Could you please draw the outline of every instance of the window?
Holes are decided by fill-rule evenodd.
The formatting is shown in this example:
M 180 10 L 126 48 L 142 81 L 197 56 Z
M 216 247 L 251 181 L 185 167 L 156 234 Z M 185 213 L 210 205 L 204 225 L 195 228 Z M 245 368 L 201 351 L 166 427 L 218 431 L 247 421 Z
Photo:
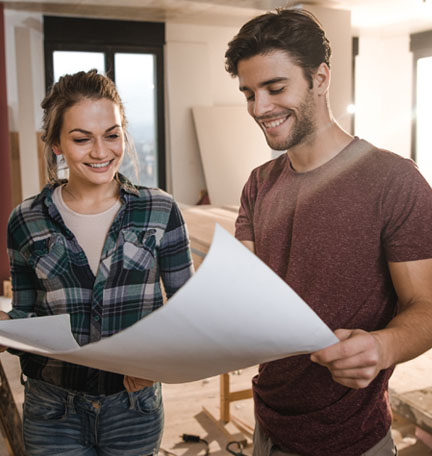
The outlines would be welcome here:
M 128 129 L 135 143 L 139 164 L 139 183 L 146 186 L 165 188 L 165 141 L 163 75 L 163 67 L 164 23 L 86 19 L 44 16 L 45 58 L 46 82 L 47 88 L 62 75 L 82 70 L 87 71 L 94 68 L 113 79 L 123 101 L 128 122 Z M 137 182 L 132 164 L 125 160 L 120 171 L 133 181 Z
M 413 106 L 412 141 L 412 157 L 417 163 L 420 170 L 432 186 L 432 131 L 430 127 L 430 120 L 432 117 L 432 90 L 430 84 L 432 77 L 432 31 L 411 35 L 411 50 L 414 56 L 413 83 Z

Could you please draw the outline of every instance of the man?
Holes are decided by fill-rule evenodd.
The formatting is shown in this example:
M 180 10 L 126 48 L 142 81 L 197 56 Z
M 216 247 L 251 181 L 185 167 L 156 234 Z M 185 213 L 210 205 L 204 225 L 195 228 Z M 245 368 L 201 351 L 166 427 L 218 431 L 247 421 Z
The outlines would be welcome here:
M 320 316 L 340 339 L 339 343 L 310 355 L 297 356 L 263 364 L 253 382 L 256 417 L 254 452 L 256 456 L 296 455 L 323 456 L 389 455 L 396 454 L 390 431 L 391 417 L 387 393 L 388 381 L 394 365 L 415 357 L 432 347 L 432 197 L 430 188 L 411 161 L 375 147 L 346 133 L 332 117 L 328 99 L 330 76 L 330 46 L 323 30 L 313 15 L 303 10 L 288 9 L 262 15 L 245 24 L 229 44 L 226 54 L 226 70 L 238 78 L 240 89 L 246 96 L 248 111 L 263 131 L 269 146 L 286 153 L 254 170 L 244 188 L 236 228 L 236 236 L 287 282 Z

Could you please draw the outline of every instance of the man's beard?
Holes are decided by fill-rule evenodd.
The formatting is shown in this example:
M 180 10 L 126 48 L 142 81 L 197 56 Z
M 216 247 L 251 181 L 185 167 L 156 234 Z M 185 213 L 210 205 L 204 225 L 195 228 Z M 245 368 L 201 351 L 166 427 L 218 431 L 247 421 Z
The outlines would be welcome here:
M 311 94 L 307 94 L 297 111 L 299 115 L 296 115 L 293 110 L 289 110 L 290 116 L 294 118 L 294 123 L 288 136 L 284 138 L 279 138 L 268 135 L 264 132 L 268 145 L 274 150 L 287 150 L 303 142 L 314 134 L 316 130 L 316 127 L 314 119 L 314 114 L 315 108 Z

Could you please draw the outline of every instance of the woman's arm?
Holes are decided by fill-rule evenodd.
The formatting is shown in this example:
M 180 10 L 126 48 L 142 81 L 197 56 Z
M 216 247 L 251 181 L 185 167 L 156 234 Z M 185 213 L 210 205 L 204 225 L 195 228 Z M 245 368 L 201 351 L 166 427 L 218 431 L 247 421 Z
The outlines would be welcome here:
M 167 226 L 159 248 L 159 266 L 161 276 L 168 299 L 193 275 L 193 267 L 187 231 L 183 218 L 175 202 L 174 201 Z
M 23 242 L 18 239 L 20 233 L 24 233 L 24 230 L 16 230 L 15 227 L 20 221 L 20 215 L 15 211 L 8 224 L 7 241 L 12 287 L 12 309 L 8 314 L 11 319 L 20 318 L 26 318 L 31 316 L 35 316 L 34 311 L 34 305 L 36 300 L 35 277 L 34 269 L 28 264 L 27 260 L 21 251 Z M 23 220 L 20 225 L 24 224 Z

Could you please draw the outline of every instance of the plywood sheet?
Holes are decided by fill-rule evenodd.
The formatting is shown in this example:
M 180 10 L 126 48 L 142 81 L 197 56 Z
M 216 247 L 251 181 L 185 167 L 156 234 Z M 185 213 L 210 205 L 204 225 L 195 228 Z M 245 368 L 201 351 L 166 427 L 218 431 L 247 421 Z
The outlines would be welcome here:
M 266 142 L 263 133 L 248 114 L 245 106 L 234 107 L 193 107 L 193 113 L 207 187 L 211 203 L 215 205 L 239 205 L 241 191 L 252 169 L 271 159 L 271 151 Z
M 187 226 L 189 236 L 193 262 L 195 269 L 198 269 L 208 251 L 213 238 L 214 230 L 217 223 L 226 229 L 230 234 L 234 235 L 234 227 L 237 216 L 238 206 L 215 206 L 211 205 L 197 206 L 188 206 L 181 203 L 180 208 Z

